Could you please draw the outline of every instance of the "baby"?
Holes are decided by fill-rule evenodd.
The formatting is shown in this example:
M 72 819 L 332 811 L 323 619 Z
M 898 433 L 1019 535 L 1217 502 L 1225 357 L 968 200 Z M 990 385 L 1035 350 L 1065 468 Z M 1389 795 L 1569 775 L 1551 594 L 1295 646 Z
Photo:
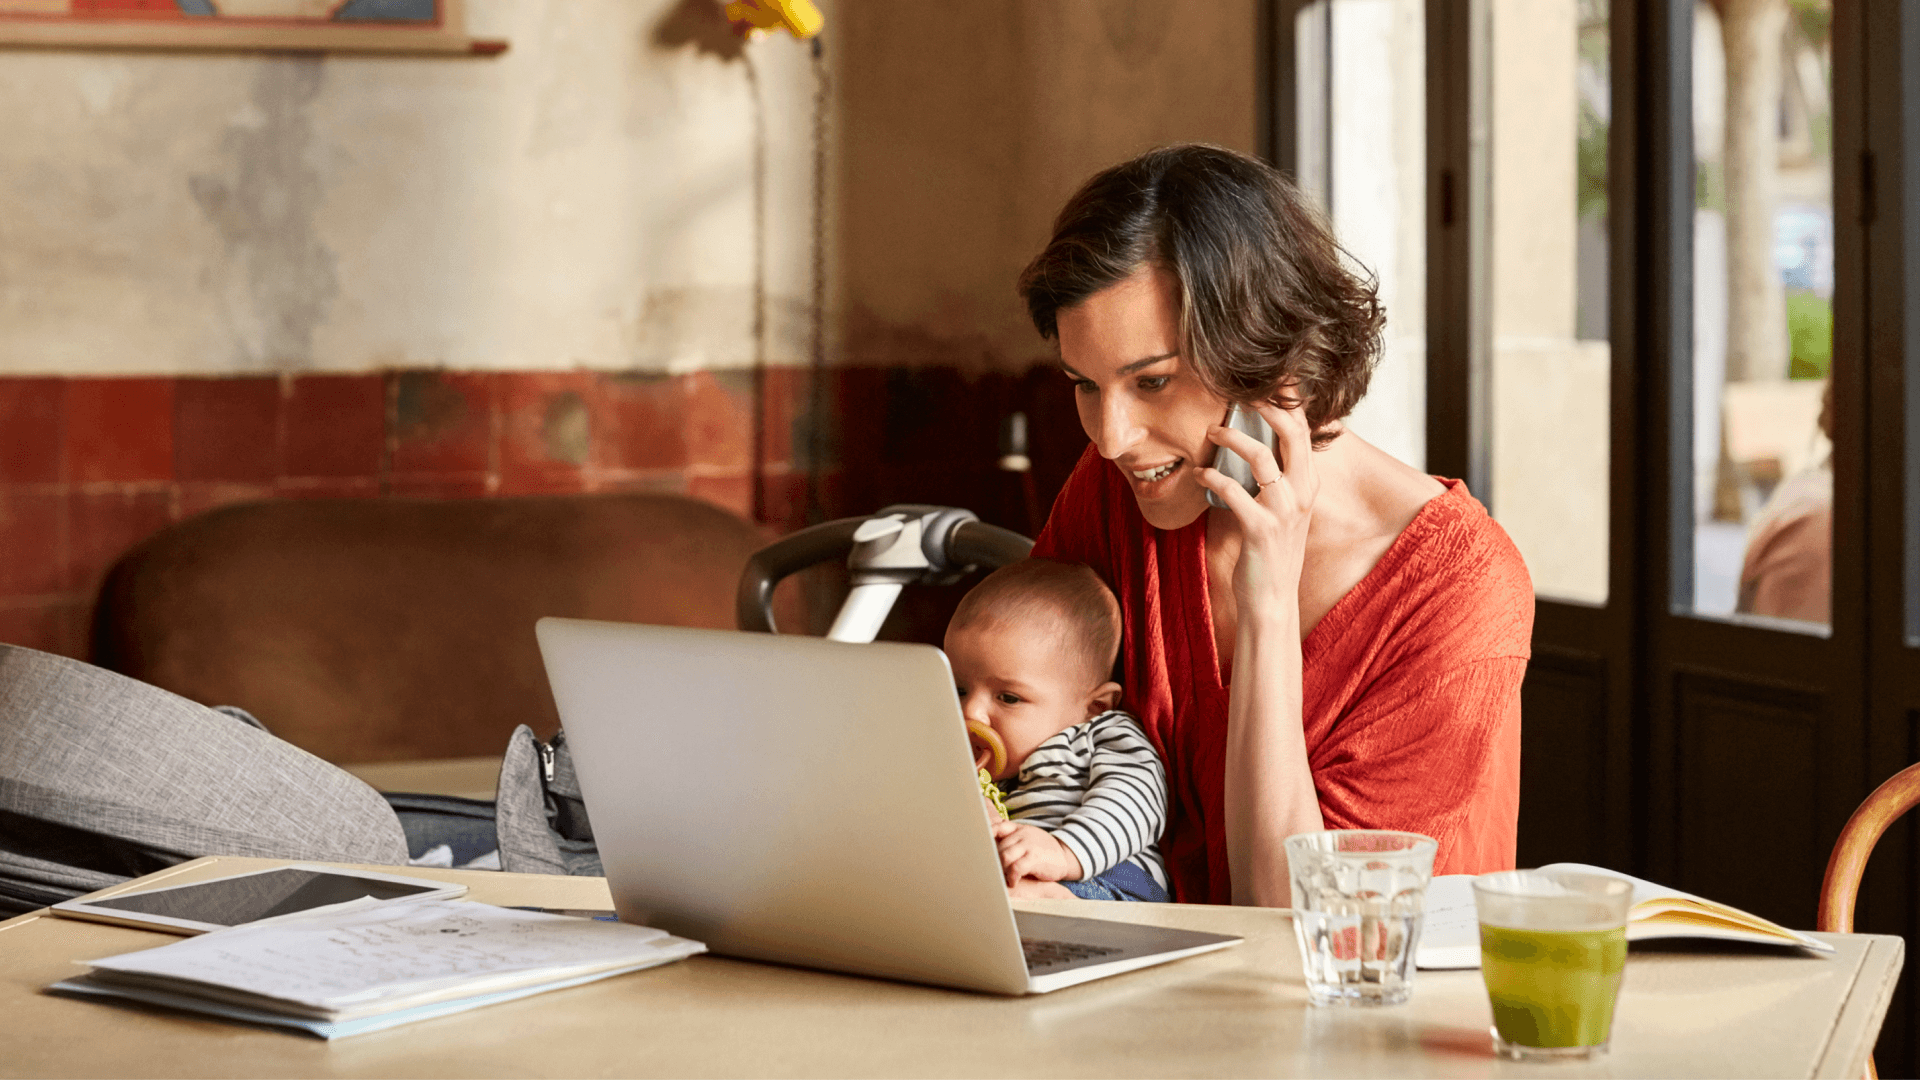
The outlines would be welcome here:
M 1091 899 L 1167 901 L 1165 869 L 1155 845 L 1165 825 L 1167 792 L 1164 768 L 1136 718 L 1116 708 L 1122 687 L 1109 680 L 1120 644 L 1120 612 L 1113 594 L 1090 567 L 1033 558 L 993 572 L 963 598 L 946 632 L 945 645 L 966 721 L 988 725 L 1005 745 L 1006 756 L 990 776 L 1003 796 L 1008 818 L 992 826 L 1010 889 L 1028 882 L 1058 882 L 1074 895 Z

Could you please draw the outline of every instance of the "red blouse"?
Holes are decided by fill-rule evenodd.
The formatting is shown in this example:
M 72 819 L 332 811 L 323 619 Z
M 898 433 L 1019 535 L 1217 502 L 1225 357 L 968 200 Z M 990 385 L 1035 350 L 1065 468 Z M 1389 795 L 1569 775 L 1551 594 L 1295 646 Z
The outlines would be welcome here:
M 1423 833 L 1439 840 L 1435 873 L 1477 873 L 1514 867 L 1519 788 L 1520 690 L 1529 654 L 1534 595 L 1525 564 L 1507 536 L 1458 480 L 1442 480 L 1448 490 L 1426 504 L 1371 571 L 1321 619 L 1302 644 L 1304 739 L 1323 817 L 1328 828 L 1389 828 Z M 1161 842 L 1175 897 L 1180 902 L 1231 903 L 1224 829 L 1224 766 L 1229 696 L 1220 679 L 1207 584 L 1205 514 L 1188 526 L 1166 532 L 1147 525 L 1123 476 L 1089 446 L 1054 506 L 1032 554 L 1092 565 L 1114 588 L 1122 609 L 1125 706 L 1138 715 L 1166 765 L 1170 789 L 1168 826 Z

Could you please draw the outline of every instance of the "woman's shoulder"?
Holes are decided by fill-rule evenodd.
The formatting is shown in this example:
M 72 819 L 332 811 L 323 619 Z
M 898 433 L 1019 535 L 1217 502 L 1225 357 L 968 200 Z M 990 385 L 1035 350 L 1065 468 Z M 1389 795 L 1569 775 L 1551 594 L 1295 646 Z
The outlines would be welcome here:
M 1435 477 L 1447 489 L 1430 501 L 1414 523 L 1426 526 L 1408 547 L 1407 559 L 1423 570 L 1452 570 L 1450 578 L 1506 589 L 1517 589 L 1532 597 L 1531 580 L 1519 551 L 1505 531 L 1469 491 L 1463 481 Z
M 1447 489 L 1427 502 L 1357 589 L 1347 622 L 1365 638 L 1381 627 L 1391 627 L 1402 648 L 1439 647 L 1461 662 L 1496 656 L 1528 656 L 1534 605 L 1531 580 L 1522 557 L 1506 533 L 1460 481 L 1437 478 Z
M 1440 479 L 1448 489 L 1429 503 L 1415 524 L 1424 526 L 1407 546 L 1399 577 L 1430 605 L 1453 617 L 1440 620 L 1471 625 L 1475 636 L 1497 651 L 1522 656 L 1529 654 L 1535 595 L 1525 562 L 1507 533 L 1460 480 Z

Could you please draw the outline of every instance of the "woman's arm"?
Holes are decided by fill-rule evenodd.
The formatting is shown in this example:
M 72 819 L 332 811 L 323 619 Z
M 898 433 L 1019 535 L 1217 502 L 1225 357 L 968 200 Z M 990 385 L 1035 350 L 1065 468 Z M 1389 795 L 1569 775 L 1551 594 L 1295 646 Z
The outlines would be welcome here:
M 1256 407 L 1278 436 L 1285 467 L 1266 448 L 1244 434 L 1222 425 L 1209 430 L 1210 439 L 1247 459 L 1260 486 L 1258 499 L 1212 468 L 1199 470 L 1199 481 L 1225 501 L 1239 527 L 1241 546 L 1233 577 L 1237 622 L 1232 669 L 1224 779 L 1225 835 L 1234 904 L 1290 906 L 1291 890 L 1284 841 L 1288 836 L 1325 827 L 1304 743 L 1299 586 L 1318 481 L 1313 472 L 1310 432 L 1302 409 L 1261 404 Z

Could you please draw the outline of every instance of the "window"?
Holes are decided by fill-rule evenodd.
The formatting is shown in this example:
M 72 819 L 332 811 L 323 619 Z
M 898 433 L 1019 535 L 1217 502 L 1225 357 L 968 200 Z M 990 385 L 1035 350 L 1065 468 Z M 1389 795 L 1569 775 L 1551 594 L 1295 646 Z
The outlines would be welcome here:
M 1827 386 L 1833 357 L 1834 233 L 1832 149 L 1830 0 L 1772 0 L 1764 3 L 1696 4 L 1693 45 L 1695 194 L 1694 243 L 1693 491 L 1688 513 L 1693 526 L 1693 595 L 1675 597 L 1678 608 L 1700 615 L 1764 619 L 1782 628 L 1821 629 L 1829 622 L 1833 485 Z
M 1296 178 L 1328 214 L 1337 237 L 1362 267 L 1376 275 L 1387 317 L 1384 350 L 1369 391 L 1347 423 L 1356 434 L 1416 468 L 1424 465 L 1426 429 L 1425 49 L 1424 0 L 1316 0 L 1297 13 L 1294 32 L 1297 87 Z
M 1598 604 L 1608 598 L 1610 355 L 1608 340 L 1608 144 L 1610 96 L 1608 0 L 1494 0 L 1491 21 L 1492 99 L 1491 323 L 1492 511 L 1520 549 L 1541 597 Z

